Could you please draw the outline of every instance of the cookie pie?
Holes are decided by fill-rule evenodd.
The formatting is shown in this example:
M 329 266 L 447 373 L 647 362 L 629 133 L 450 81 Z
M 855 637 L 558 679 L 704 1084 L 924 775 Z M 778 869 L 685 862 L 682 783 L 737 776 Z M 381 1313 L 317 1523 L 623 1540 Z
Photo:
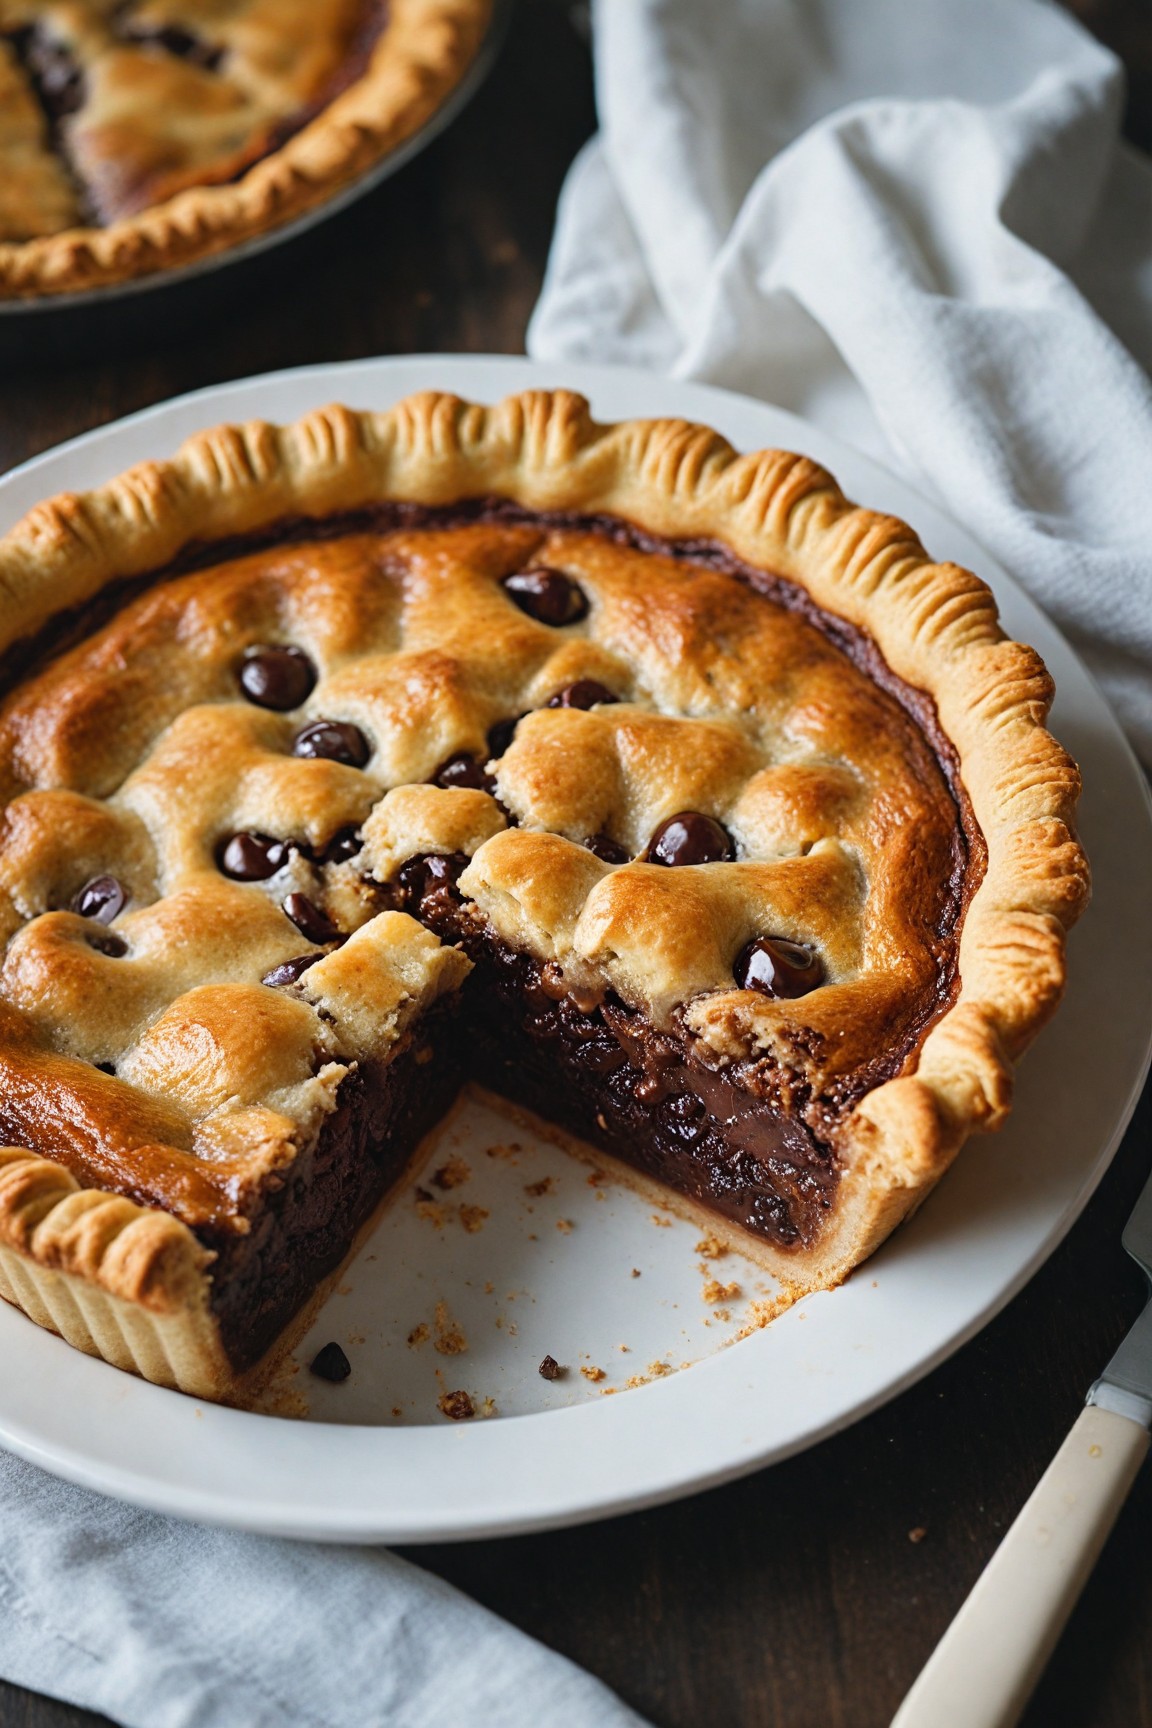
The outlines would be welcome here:
M 490 18 L 491 0 L 0 0 L 0 298 L 39 296 L 90 289 L 184 265 L 264 233 L 331 198 L 414 134 L 460 82 L 475 56 Z
M 514 1102 L 732 1228 L 792 1287 L 835 1284 L 919 1204 L 972 1130 L 996 1128 L 1008 1112 L 1013 1063 L 1060 999 L 1066 932 L 1087 897 L 1086 863 L 1071 828 L 1079 776 L 1044 726 L 1052 684 L 1034 652 L 1003 638 L 989 589 L 965 570 L 932 562 L 905 524 L 852 505 L 813 461 L 774 450 L 740 457 L 713 431 L 673 420 L 598 426 L 577 395 L 526 392 L 490 409 L 427 393 L 378 415 L 331 408 L 291 426 L 220 427 L 98 489 L 41 504 L 0 545 L 4 693 L 0 713 L 0 1293 L 82 1349 L 197 1396 L 236 1397 L 306 1308 L 467 1079 Z

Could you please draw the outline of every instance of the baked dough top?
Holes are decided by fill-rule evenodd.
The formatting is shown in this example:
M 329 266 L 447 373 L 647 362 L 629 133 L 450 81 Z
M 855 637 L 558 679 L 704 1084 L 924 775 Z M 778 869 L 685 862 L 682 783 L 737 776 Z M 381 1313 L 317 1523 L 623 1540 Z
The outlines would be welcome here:
M 8 1133 L 33 1145 L 47 1111 L 71 1138 L 71 1161 L 92 1180 L 153 1197 L 193 1222 L 231 1208 L 316 1127 L 354 1061 L 387 1058 L 426 1004 L 461 983 L 469 962 L 387 903 L 386 886 L 415 854 L 467 854 L 460 889 L 502 941 L 554 962 L 575 989 L 610 990 L 657 1025 L 701 1042 L 713 1061 L 767 1060 L 808 1097 L 838 1098 L 890 1074 L 951 993 L 960 915 L 975 867 L 942 761 L 866 639 L 803 601 L 801 589 L 748 571 L 717 550 L 656 542 L 600 519 L 553 519 L 504 509 L 332 525 L 150 582 L 96 630 L 18 685 L 0 707 L 0 938 L 7 941 L 0 986 Z M 794 1000 L 736 987 L 735 958 L 759 936 L 806 944 L 820 960 L 822 983 Z M 250 701 L 239 679 L 248 652 L 279 646 L 303 651 L 315 682 L 289 710 Z M 729 836 L 731 858 L 669 867 L 646 856 L 661 823 L 684 811 L 712 819 Z M 260 980 L 312 947 L 283 907 L 300 893 L 352 938 L 285 985 Z M 567 579 L 584 615 L 551 623 L 522 608 L 506 579 L 539 570 Z M 222 848 L 237 833 L 285 842 L 281 865 L 262 880 L 235 880 L 221 868 Z M 356 728 L 368 747 L 362 763 L 298 754 L 295 740 L 320 719 Z M 126 904 L 107 924 L 73 909 L 84 884 L 105 876 L 122 885 Z M 435 784 L 446 762 L 468 757 L 482 785 Z M 586 706 L 549 705 L 588 680 L 605 698 Z

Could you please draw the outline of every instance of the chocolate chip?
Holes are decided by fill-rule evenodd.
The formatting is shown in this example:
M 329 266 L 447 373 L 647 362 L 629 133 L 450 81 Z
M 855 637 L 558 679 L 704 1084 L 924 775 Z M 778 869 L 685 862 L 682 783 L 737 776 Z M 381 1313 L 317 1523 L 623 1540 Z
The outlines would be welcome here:
M 356 855 L 363 849 L 363 838 L 355 827 L 349 826 L 338 831 L 328 842 L 321 854 L 321 862 L 327 864 L 344 863 Z
M 79 889 L 72 902 L 72 910 L 82 917 L 93 919 L 102 924 L 110 924 L 124 907 L 128 898 L 127 889 L 112 875 L 100 875 L 90 879 Z
M 415 912 L 419 910 L 425 901 L 438 892 L 451 893 L 459 877 L 470 861 L 465 854 L 420 854 L 409 859 L 401 866 L 397 880 L 404 909 Z
M 617 695 L 600 682 L 592 679 L 581 679 L 568 684 L 551 697 L 547 705 L 550 708 L 568 708 L 588 710 L 597 705 L 615 704 L 619 701 Z
M 340 931 L 323 910 L 301 892 L 291 892 L 282 903 L 282 909 L 306 939 L 318 945 L 334 942 L 339 936 Z
M 293 755 L 302 758 L 331 760 L 357 768 L 363 768 L 370 758 L 371 748 L 363 732 L 355 725 L 349 722 L 321 719 L 308 724 L 297 733 L 293 742 Z
M 522 716 L 515 716 L 498 721 L 490 729 L 487 736 L 487 747 L 490 760 L 502 757 L 511 745 L 517 727 Z
M 808 993 L 822 983 L 824 974 L 820 958 L 809 946 L 780 937 L 760 937 L 748 943 L 736 958 L 733 969 L 734 978 L 738 988 L 755 990 L 770 997 L 793 999 Z
M 607 834 L 599 833 L 584 839 L 583 846 L 604 862 L 613 865 L 617 865 L 629 862 L 630 856 L 626 849 L 613 840 Z
M 235 880 L 244 881 L 266 880 L 275 874 L 288 860 L 290 849 L 285 842 L 256 832 L 238 832 L 223 843 L 218 853 L 218 864 L 223 874 Z
M 547 625 L 558 627 L 579 621 L 587 615 L 589 608 L 587 598 L 576 582 L 564 572 L 539 565 L 504 578 L 503 586 L 516 605 L 529 616 Z
M 320 1378 L 333 1383 L 341 1383 L 351 1375 L 351 1365 L 343 1349 L 335 1342 L 330 1342 L 321 1348 L 310 1364 L 310 1372 Z
M 552 1355 L 546 1354 L 539 1365 L 538 1372 L 541 1377 L 548 1381 L 555 1381 L 564 1375 L 565 1371 Z
M 306 700 L 315 686 L 317 674 L 313 662 L 301 649 L 289 646 L 253 646 L 244 653 L 237 679 L 242 691 L 249 701 L 261 707 L 282 712 L 297 708 Z
M 475 1409 L 470 1395 L 464 1390 L 457 1390 L 443 1393 L 438 1401 L 438 1407 L 443 1415 L 455 1421 L 471 1419 L 475 1416 Z
M 459 753 L 450 757 L 439 766 L 432 778 L 432 783 L 446 789 L 462 788 L 490 791 L 492 783 L 483 766 L 475 757 L 465 753 Z
M 270 987 L 282 987 L 295 983 L 304 972 L 325 956 L 315 953 L 309 953 L 294 957 L 275 966 L 261 978 L 261 984 Z
M 224 49 L 209 45 L 179 26 L 171 25 L 147 26 L 131 23 L 126 33 L 130 40 L 144 47 L 155 46 L 163 49 L 174 57 L 188 62 L 210 72 L 216 72 L 224 56 Z
M 715 819 L 700 812 L 686 811 L 673 815 L 660 824 L 651 836 L 645 856 L 646 861 L 669 867 L 696 865 L 721 861 L 731 861 L 734 857 L 734 844 L 726 829 Z
M 89 947 L 108 957 L 117 958 L 123 957 L 127 952 L 127 944 L 118 936 L 110 932 L 89 935 L 85 938 Z

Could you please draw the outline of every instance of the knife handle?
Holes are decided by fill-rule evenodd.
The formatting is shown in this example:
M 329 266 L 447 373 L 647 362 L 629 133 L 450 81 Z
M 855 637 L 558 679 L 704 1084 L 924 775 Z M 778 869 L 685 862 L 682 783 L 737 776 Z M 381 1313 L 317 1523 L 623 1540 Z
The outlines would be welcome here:
M 1147 1452 L 1152 1437 L 1140 1423 L 1106 1409 L 1088 1405 L 1081 1415 L 932 1655 L 893 1720 L 892 1728 L 1011 1728 L 1017 1722 L 1094 1565 Z

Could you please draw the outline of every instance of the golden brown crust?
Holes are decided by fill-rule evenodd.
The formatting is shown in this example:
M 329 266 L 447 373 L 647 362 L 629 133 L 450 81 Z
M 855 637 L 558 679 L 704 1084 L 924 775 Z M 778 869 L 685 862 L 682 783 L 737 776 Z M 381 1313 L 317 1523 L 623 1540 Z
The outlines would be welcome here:
M 153 0 L 137 21 L 154 29 L 202 28 L 233 52 L 231 80 L 176 57 L 106 41 L 108 6 L 93 0 L 90 19 L 74 6 L 31 6 L 24 0 L 2 0 L 0 28 L 17 29 L 34 14 L 49 13 L 82 67 L 94 68 L 90 106 L 63 123 L 77 167 L 89 179 L 89 194 L 108 221 L 107 227 L 62 226 L 80 218 L 36 114 L 29 110 L 9 46 L 0 39 L 0 91 L 12 85 L 10 109 L 0 127 L 23 170 L 23 196 L 10 176 L 7 233 L 23 232 L 22 239 L 0 239 L 0 298 L 36 297 L 88 290 L 187 265 L 281 226 L 336 195 L 420 130 L 460 82 L 474 59 L 490 22 L 491 0 L 389 0 L 387 18 L 361 75 L 276 148 L 276 133 L 333 81 L 332 57 L 346 51 L 358 9 L 352 0 L 328 0 L 321 30 L 314 6 L 296 0 L 287 14 L 271 0 L 254 0 L 246 9 L 220 4 L 210 16 L 177 0 Z M 168 139 L 149 135 L 173 107 L 189 117 Z M 291 53 L 275 52 L 277 33 L 287 36 Z
M 496 493 L 533 510 L 612 514 L 659 536 L 716 538 L 741 559 L 799 583 L 821 607 L 868 633 L 897 677 L 933 698 L 987 848 L 987 867 L 967 910 L 959 947 L 960 991 L 900 1076 L 865 1093 L 848 1116 L 839 1145 L 844 1167 L 832 1223 L 814 1246 L 788 1253 L 789 1281 L 832 1284 L 868 1253 L 928 1192 L 971 1129 L 997 1127 L 1009 1107 L 1013 1063 L 1056 1005 L 1064 983 L 1063 937 L 1087 898 L 1087 867 L 1071 827 L 1079 785 L 1076 768 L 1044 729 L 1052 685 L 1036 654 L 1004 639 L 988 589 L 967 571 L 931 562 L 907 525 L 849 504 L 826 472 L 804 458 L 775 451 L 740 457 L 715 433 L 677 421 L 595 425 L 583 400 L 567 393 L 528 392 L 489 409 L 428 393 L 375 416 L 332 407 L 290 427 L 224 427 L 192 439 L 171 462 L 145 464 L 92 493 L 61 497 L 35 509 L 0 546 L 0 592 L 6 597 L 0 650 L 37 630 L 60 608 L 82 605 L 113 580 L 162 568 L 192 539 L 209 542 L 260 529 L 287 517 L 326 515 L 396 498 L 434 506 Z M 406 846 L 477 852 L 469 877 L 478 898 L 508 892 L 498 859 L 516 848 L 485 806 L 416 788 L 384 797 L 372 818 L 383 858 L 395 860 Z M 688 1028 L 722 1054 L 769 1047 L 779 1005 L 709 980 L 683 1011 Z M 568 846 L 586 874 L 563 888 L 564 870 L 547 871 L 566 906 L 534 918 L 538 953 L 607 874 L 594 858 L 558 836 L 524 831 L 517 845 Z M 838 792 L 793 785 L 787 799 L 789 820 L 820 812 Z M 123 867 L 154 868 L 142 842 Z

